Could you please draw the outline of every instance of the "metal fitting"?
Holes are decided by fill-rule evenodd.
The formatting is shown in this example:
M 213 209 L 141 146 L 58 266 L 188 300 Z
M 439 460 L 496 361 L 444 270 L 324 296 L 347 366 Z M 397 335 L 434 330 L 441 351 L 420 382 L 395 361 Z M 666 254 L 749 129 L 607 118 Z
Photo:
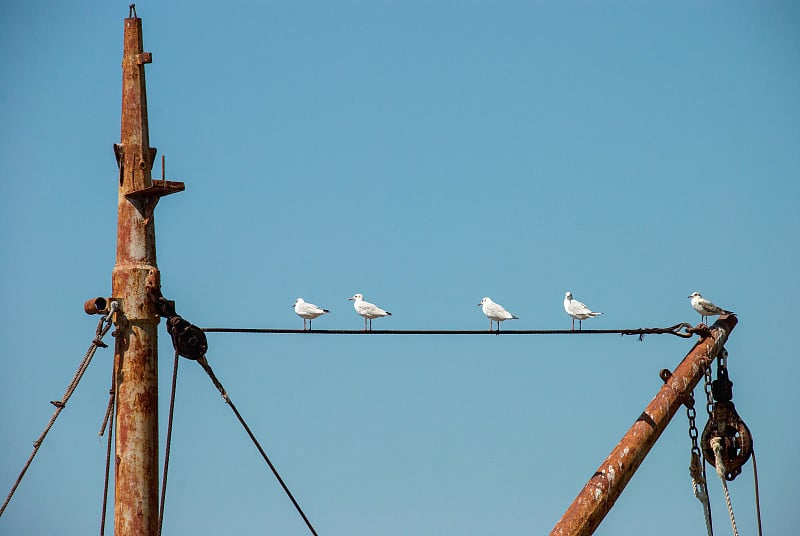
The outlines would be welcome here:
M 87 300 L 84 304 L 84 310 L 87 314 L 91 315 L 100 314 L 106 314 L 108 311 L 108 300 L 103 297 L 98 297 Z

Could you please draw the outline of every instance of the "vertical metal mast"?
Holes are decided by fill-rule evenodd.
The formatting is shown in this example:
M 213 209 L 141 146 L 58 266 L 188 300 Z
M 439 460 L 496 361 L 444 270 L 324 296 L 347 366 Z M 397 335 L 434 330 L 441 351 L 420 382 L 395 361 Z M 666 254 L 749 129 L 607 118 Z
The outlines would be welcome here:
M 155 235 L 153 212 L 159 197 L 183 190 L 183 184 L 169 181 L 153 181 L 150 175 L 157 149 L 149 147 L 149 139 L 144 65 L 152 61 L 152 55 L 143 51 L 141 19 L 136 16 L 135 6 L 131 4 L 129 17 L 124 20 L 124 35 L 121 128 L 121 142 L 113 146 L 119 170 L 118 219 L 116 262 L 112 277 L 112 294 L 122 304 L 116 318 L 115 366 L 117 392 L 116 397 L 115 536 L 152 536 L 157 533 L 159 505 L 158 488 L 159 455 L 158 450 L 158 373 L 157 330 L 159 319 L 147 296 L 147 288 L 160 284 L 156 260 Z
M 586 484 L 552 531 L 551 536 L 590 536 L 600 524 L 677 411 L 686 401 L 714 359 L 722 349 L 730 333 L 738 323 L 735 315 L 721 316 L 711 328 L 709 335 L 703 336 L 673 372 L 663 378 L 665 382 L 655 397 Z

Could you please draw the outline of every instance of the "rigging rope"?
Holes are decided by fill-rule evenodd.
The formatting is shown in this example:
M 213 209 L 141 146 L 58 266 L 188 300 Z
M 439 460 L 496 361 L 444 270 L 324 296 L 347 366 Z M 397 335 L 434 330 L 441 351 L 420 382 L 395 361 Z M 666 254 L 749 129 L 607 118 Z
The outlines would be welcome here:
M 66 405 L 88 367 L 97 349 L 108 347 L 101 341 L 113 323 L 111 319 L 118 306 L 118 302 L 114 301 L 111 304 L 109 313 L 99 321 L 96 331 L 95 337 L 92 342 L 64 394 L 60 400 L 51 402 L 56 408 L 56 409 L 49 422 L 40 436 L 34 443 L 34 448 L 3 504 L 0 508 L 0 515 L 1 517 L 25 474 L 32 462 L 46 436 L 54 424 L 57 418 Z
M 197 361 L 205 371 L 217 389 L 218 389 L 226 403 L 230 406 L 234 413 L 276 478 L 298 512 L 313 535 L 317 536 L 317 533 L 295 498 L 281 477 L 273 464 L 230 398 L 228 394 L 212 370 L 205 356 L 201 356 Z
M 738 529 L 736 524 L 730 496 L 727 484 L 725 467 L 722 461 L 722 451 L 721 438 L 715 437 L 711 439 L 710 443 L 715 455 L 715 463 L 716 471 L 721 480 L 731 523 L 734 536 L 738 536 Z
M 645 335 L 656 334 L 669 334 L 684 338 L 689 338 L 696 334 L 704 335 L 710 331 L 708 327 L 694 327 L 688 323 L 680 323 L 666 328 L 647 328 L 604 330 L 515 330 L 499 331 L 477 330 L 374 330 L 370 331 L 356 330 L 311 330 L 268 328 L 201 328 L 204 333 L 246 333 L 269 334 L 284 334 L 307 333 L 333 335 L 355 334 L 360 335 L 368 334 L 373 335 L 580 335 L 603 334 L 636 335 L 642 340 Z
M 700 501 L 703 506 L 706 527 L 708 536 L 713 536 L 713 530 L 711 516 L 710 503 L 705 479 L 703 473 L 703 463 L 698 452 L 692 449 L 690 465 L 690 473 L 692 481 L 692 486 L 695 497 Z

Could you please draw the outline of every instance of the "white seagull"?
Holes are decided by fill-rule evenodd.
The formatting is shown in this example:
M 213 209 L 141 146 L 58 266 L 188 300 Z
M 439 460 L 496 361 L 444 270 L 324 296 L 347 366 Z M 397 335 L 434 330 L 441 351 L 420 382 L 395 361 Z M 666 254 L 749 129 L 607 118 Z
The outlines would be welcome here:
M 376 318 L 383 317 L 392 315 L 392 313 L 386 311 L 371 303 L 364 301 L 362 294 L 359 293 L 348 299 L 348 301 L 354 301 L 354 308 L 358 315 L 362 316 L 364 318 L 365 326 L 364 331 L 367 331 L 367 323 L 369 320 L 369 331 L 371 331 L 371 319 Z
M 304 332 L 306 329 L 306 320 L 308 320 L 308 330 L 311 331 L 311 321 L 320 316 L 331 312 L 327 309 L 323 309 L 311 303 L 306 302 L 301 298 L 297 298 L 293 306 L 295 313 L 304 320 Z
M 518 317 L 512 314 L 502 307 L 501 305 L 494 302 L 488 297 L 484 297 L 477 306 L 481 306 L 484 315 L 490 319 L 490 327 L 489 331 L 492 331 L 493 320 L 497 322 L 497 331 L 499 332 L 501 321 L 512 319 L 518 319 Z
M 582 328 L 582 320 L 585 319 L 601 315 L 601 312 L 593 312 L 583 303 L 577 300 L 574 300 L 571 292 L 567 291 L 565 295 L 564 304 L 564 308 L 567 314 L 572 317 L 572 331 L 574 331 L 574 320 L 579 319 L 579 332 Z
M 715 316 L 725 314 L 734 314 L 733 312 L 722 309 L 710 301 L 702 297 L 702 295 L 698 292 L 694 292 L 687 297 L 691 299 L 691 307 L 700 314 L 703 323 L 705 323 L 708 316 Z

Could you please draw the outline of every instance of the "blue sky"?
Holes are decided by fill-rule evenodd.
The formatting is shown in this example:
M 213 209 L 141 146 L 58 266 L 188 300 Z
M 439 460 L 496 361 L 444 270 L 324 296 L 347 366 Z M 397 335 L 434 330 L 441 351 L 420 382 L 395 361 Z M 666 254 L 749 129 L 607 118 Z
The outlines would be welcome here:
M 485 329 L 487 321 L 475 305 L 486 294 L 519 316 L 507 329 L 562 329 L 570 326 L 561 304 L 566 290 L 604 314 L 585 327 L 608 329 L 661 326 L 700 321 L 685 297 L 697 289 L 741 319 L 727 346 L 736 407 L 753 432 L 758 458 L 765 534 L 788 534 L 797 529 L 800 495 L 792 465 L 800 435 L 793 423 L 800 373 L 791 312 L 800 298 L 800 214 L 800 8 L 793 2 L 296 2 L 138 3 L 146 48 L 154 57 L 146 69 L 151 145 L 166 156 L 167 179 L 185 181 L 187 191 L 161 200 L 155 214 L 162 288 L 184 317 L 203 327 L 301 327 L 290 307 L 299 296 L 333 311 L 313 324 L 320 329 L 359 329 L 361 322 L 346 299 L 357 292 L 394 313 L 374 325 L 384 329 Z M 660 368 L 675 368 L 692 343 L 669 336 L 493 337 L 209 335 L 211 364 L 321 535 L 545 534 L 658 390 Z M 1 173 L 0 354 L 0 489 L 4 495 L 12 484 L 92 338 L 97 320 L 81 312 L 86 298 L 109 294 L 115 252 L 117 173 L 111 145 L 119 141 L 122 30 L 128 3 L 11 2 L 0 21 L 3 81 L 0 85 Z M 179 375 L 165 534 L 270 533 L 307 535 L 307 530 L 200 367 L 184 360 Z M 105 443 L 96 437 L 107 401 L 112 351 L 101 349 L 0 521 L 0 534 L 87 534 L 98 529 Z M 690 492 L 688 423 L 680 411 L 595 534 L 684 534 L 704 531 L 702 509 Z M 741 533 L 756 532 L 751 464 L 730 487 Z M 163 431 L 172 360 L 172 347 L 162 328 L 160 344 Z M 718 534 L 729 530 L 719 481 L 709 486 Z

